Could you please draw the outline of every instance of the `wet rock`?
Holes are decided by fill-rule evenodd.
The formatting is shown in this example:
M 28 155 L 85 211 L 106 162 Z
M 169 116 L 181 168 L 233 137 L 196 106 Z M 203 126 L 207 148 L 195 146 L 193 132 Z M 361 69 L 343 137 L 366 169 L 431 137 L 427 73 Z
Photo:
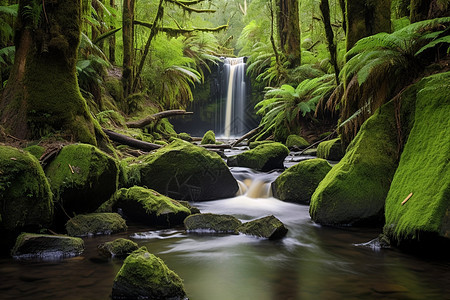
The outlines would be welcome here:
M 344 149 L 342 144 L 340 138 L 338 138 L 331 140 L 322 142 L 318 145 L 317 152 L 317 157 L 320 158 L 326 159 L 328 160 L 337 161 L 342 159 L 345 153 L 345 149 Z
M 288 230 L 281 221 L 272 215 L 265 217 L 259 219 L 242 224 L 242 225 L 236 229 L 240 233 L 273 240 L 282 238 L 286 235 Z
M 187 201 L 178 200 L 179 203 L 190 210 L 191 212 L 191 214 L 196 214 L 200 213 L 200 211 L 197 207 L 193 206 Z
M 135 251 L 126 258 L 122 266 L 114 280 L 112 291 L 112 299 L 146 299 L 163 300 L 168 299 L 179 300 L 184 299 L 186 295 L 182 281 L 176 273 L 169 269 L 161 259 L 150 253 L 144 247 Z
M 364 123 L 356 137 L 348 147 L 347 152 L 342 160 L 332 168 L 318 186 L 311 199 L 310 212 L 311 217 L 316 223 L 331 225 L 379 225 L 383 221 L 385 200 L 397 165 L 397 139 L 394 106 L 391 102 L 382 107 Z
M 0 233 L 2 236 L 2 244 L 1 248 L 5 245 L 9 250 L 14 243 L 16 237 L 23 229 L 30 230 L 37 230 L 50 225 L 53 215 L 53 205 L 51 189 L 46 177 L 37 159 L 29 153 L 12 147 L 4 146 L 0 146 L 0 214 L 1 218 L 0 225 Z
M 289 151 L 287 147 L 280 143 L 269 143 L 260 145 L 255 148 L 242 153 L 235 156 L 230 157 L 227 162 L 229 167 L 246 167 L 263 172 L 268 171 L 275 169 L 283 169 L 284 167 L 283 163 L 285 158 L 289 153 Z
M 303 149 L 309 146 L 310 145 L 303 137 L 296 135 L 289 135 L 287 138 L 285 145 L 290 149 L 295 147 L 299 149 Z
M 214 132 L 212 130 L 208 130 L 204 135 L 201 141 L 201 144 L 215 144 L 216 142 L 216 140 Z
M 304 204 L 310 204 L 311 197 L 318 185 L 332 168 L 330 164 L 326 160 L 317 158 L 303 161 L 285 170 L 272 184 L 272 189 L 275 197 L 283 201 Z
M 117 258 L 125 257 L 132 253 L 134 251 L 139 249 L 138 244 L 128 239 L 120 238 L 113 241 L 107 242 L 99 245 L 98 248 L 99 253 L 107 257 L 119 257 Z
M 150 154 L 139 158 L 130 165 L 128 169 L 128 186 L 136 185 L 145 186 L 165 195 L 177 200 L 198 201 L 210 200 L 233 197 L 238 190 L 238 185 L 227 166 L 219 155 L 202 148 L 181 140 L 177 139 L 170 144 Z
M 158 225 L 169 226 L 180 225 L 187 216 L 191 214 L 191 211 L 177 201 L 163 195 L 153 190 L 137 186 L 135 186 L 128 189 L 124 188 L 118 190 L 110 200 L 106 202 L 99 208 L 98 212 L 108 212 L 120 210 L 125 219 L 149 225 Z
M 61 235 L 50 235 L 27 233 L 23 233 L 17 237 L 16 243 L 11 253 L 13 257 L 21 259 L 33 258 L 52 259 L 77 256 L 83 252 L 84 248 L 84 241 L 80 238 L 72 237 Z
M 124 219 L 120 215 L 116 213 L 91 213 L 93 214 L 78 215 L 70 219 L 66 224 L 66 228 L 68 235 L 73 236 L 90 236 L 95 235 L 110 234 L 125 231 L 127 230 L 127 226 Z
M 237 228 L 242 224 L 238 219 L 233 216 L 227 215 L 220 215 L 208 213 L 203 214 L 195 214 L 188 217 L 184 220 L 184 224 L 187 231 L 200 232 L 205 232 L 228 233 L 235 233 Z
M 91 145 L 81 144 L 73 144 L 64 147 L 53 161 L 45 168 L 45 172 L 48 178 L 55 197 L 55 202 L 60 204 L 64 209 L 64 211 L 70 214 L 74 213 L 76 214 L 94 212 L 103 202 L 107 201 L 116 190 L 118 186 L 118 179 L 119 171 L 118 166 L 115 160 L 97 148 Z M 61 220 L 66 218 L 64 212 L 58 211 Z
M 258 141 L 250 142 L 249 144 L 249 148 L 252 149 L 253 149 L 260 145 L 274 143 L 274 141 L 270 140 L 264 140 L 262 141 Z

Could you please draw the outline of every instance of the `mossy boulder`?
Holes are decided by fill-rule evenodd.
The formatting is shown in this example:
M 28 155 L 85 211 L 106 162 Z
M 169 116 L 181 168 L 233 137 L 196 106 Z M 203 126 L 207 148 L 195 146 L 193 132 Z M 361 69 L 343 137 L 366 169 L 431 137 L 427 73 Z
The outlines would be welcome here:
M 318 145 L 317 152 L 317 157 L 329 160 L 336 161 L 341 160 L 345 154 L 345 149 L 344 149 L 341 141 L 340 138 L 336 138 L 331 140 L 322 142 Z
M 245 223 L 238 227 L 237 230 L 240 233 L 268 239 L 273 240 L 283 238 L 287 234 L 288 230 L 281 221 L 272 215 L 255 220 Z
M 358 134 L 348 147 L 347 152 L 341 161 L 335 165 L 320 183 L 311 198 L 310 209 L 311 218 L 318 223 L 332 225 L 356 225 L 364 223 L 379 224 L 383 221 L 384 213 L 384 202 L 397 165 L 397 144 L 396 125 L 393 102 L 389 102 L 383 106 L 363 124 Z
M 184 220 L 184 224 L 187 231 L 198 232 L 205 232 L 228 233 L 235 233 L 237 228 L 243 223 L 233 216 L 229 215 L 220 215 L 208 213 L 204 214 L 195 214 L 188 217 Z
M 249 148 L 252 149 L 253 149 L 260 145 L 274 143 L 274 141 L 270 140 L 265 140 L 261 141 L 254 141 L 249 143 Z
M 44 154 L 45 150 L 45 148 L 41 146 L 37 145 L 32 145 L 27 147 L 23 149 L 28 152 L 34 156 L 39 160 L 42 155 Z
M 112 299 L 144 299 L 165 300 L 167 299 L 180 300 L 184 299 L 186 295 L 182 281 L 176 273 L 169 269 L 161 259 L 150 253 L 144 247 L 135 251 L 126 258 L 122 266 L 114 280 L 112 291 Z
M 177 136 L 178 138 L 183 140 L 186 141 L 190 142 L 194 139 L 187 133 L 182 132 L 183 133 L 179 133 Z
M 311 159 L 303 161 L 285 170 L 272 184 L 272 189 L 275 197 L 283 201 L 305 204 L 310 204 L 311 197 L 318 185 L 332 168 L 332 166 L 324 159 L 316 158 L 318 159 Z
M 294 148 L 296 148 L 303 149 L 311 145 L 302 137 L 297 135 L 289 135 L 286 140 L 285 146 L 286 145 L 289 149 Z
M 399 165 L 394 175 L 386 201 L 385 217 L 386 221 L 384 232 L 394 244 L 404 245 L 413 244 L 432 244 L 440 240 L 449 242 L 450 236 L 450 162 L 449 158 L 450 150 L 450 105 L 448 93 L 448 82 L 450 82 L 450 72 L 424 78 L 418 83 L 411 87 L 408 94 L 411 101 L 415 101 L 415 109 L 412 113 L 413 125 L 401 155 Z M 406 203 L 401 204 L 411 192 L 413 194 Z M 402 99 L 402 104 L 408 99 Z
M 66 230 L 69 236 L 87 236 L 109 234 L 125 231 L 127 230 L 127 226 L 124 219 L 120 215 L 116 213 L 93 213 L 89 214 L 84 214 L 78 215 L 70 219 L 66 224 Z
M 128 239 L 120 238 L 113 241 L 103 243 L 98 246 L 98 250 L 101 255 L 108 257 L 115 257 L 120 258 L 125 257 L 132 253 L 134 251 L 139 249 L 138 244 Z
M 23 233 L 17 237 L 16 243 L 11 252 L 13 257 L 22 259 L 31 258 L 53 259 L 58 258 L 71 257 L 80 255 L 84 249 L 84 241 L 80 238 L 61 235 L 50 235 L 27 233 Z
M 200 213 L 200 210 L 196 207 L 190 204 L 188 201 L 178 200 L 177 202 L 179 203 L 190 210 L 191 214 L 196 214 Z
M 128 169 L 129 186 L 134 185 L 146 186 L 172 198 L 179 200 L 198 201 L 220 199 L 234 196 L 238 190 L 238 185 L 227 166 L 219 155 L 197 146 L 182 140 L 176 139 L 170 144 L 152 153 L 137 159 L 135 163 L 131 164 Z
M 216 140 L 214 132 L 212 130 L 208 130 L 204 135 L 202 139 L 201 144 L 215 144 L 216 142 Z
M 5 231 L 17 234 L 24 230 L 38 230 L 51 224 L 53 213 L 52 191 L 38 160 L 34 156 L 27 152 L 12 147 L 4 146 L 0 146 L 0 214 L 2 218 L 0 225 L 0 231 Z
M 138 222 L 149 225 L 156 225 L 171 226 L 183 224 L 183 220 L 191 213 L 189 209 L 179 203 L 179 202 L 161 194 L 156 191 L 142 187 L 135 186 L 128 189 L 127 188 L 123 188 L 117 191 L 111 199 L 102 205 L 99 209 L 99 211 L 117 211 L 120 209 L 121 212 L 127 220 Z
M 275 169 L 284 169 L 284 161 L 285 157 L 289 154 L 289 150 L 287 147 L 280 143 L 275 142 L 275 143 L 264 144 L 260 145 L 253 149 L 249 150 L 237 155 L 233 156 L 228 159 L 228 166 L 233 167 L 246 167 L 251 168 L 255 170 L 262 171 L 269 171 Z
M 48 178 L 55 197 L 55 202 L 59 203 L 69 215 L 81 213 L 87 213 L 95 211 L 102 203 L 108 200 L 117 189 L 118 185 L 119 168 L 117 162 L 112 158 L 92 145 L 82 144 L 72 144 L 64 147 L 53 161 L 45 168 L 45 172 Z

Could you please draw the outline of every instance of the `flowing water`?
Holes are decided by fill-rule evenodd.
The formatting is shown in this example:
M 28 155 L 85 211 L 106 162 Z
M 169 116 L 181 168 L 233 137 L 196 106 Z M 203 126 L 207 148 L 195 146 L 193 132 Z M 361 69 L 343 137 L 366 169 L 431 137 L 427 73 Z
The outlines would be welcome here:
M 119 259 L 106 259 L 99 256 L 96 249 L 98 244 L 121 237 L 128 237 L 164 260 L 168 266 L 183 278 L 188 297 L 192 300 L 229 300 L 346 299 L 450 299 L 450 260 L 422 258 L 390 249 L 385 249 L 363 244 L 375 238 L 381 231 L 376 229 L 344 228 L 339 229 L 319 226 L 310 221 L 308 206 L 282 202 L 270 196 L 270 183 L 279 173 L 261 174 L 245 168 L 232 168 L 233 175 L 241 182 L 243 195 L 228 199 L 194 203 L 203 212 L 234 215 L 242 221 L 246 221 L 273 214 L 286 225 L 289 231 L 286 237 L 278 241 L 272 241 L 241 235 L 187 233 L 181 228 L 163 230 L 130 225 L 128 232 L 109 236 L 85 238 L 86 249 L 82 256 L 67 259 L 50 261 L 19 261 L 8 258 L 0 258 L 0 299 L 108 299 L 111 292 L 112 282 L 123 261 Z

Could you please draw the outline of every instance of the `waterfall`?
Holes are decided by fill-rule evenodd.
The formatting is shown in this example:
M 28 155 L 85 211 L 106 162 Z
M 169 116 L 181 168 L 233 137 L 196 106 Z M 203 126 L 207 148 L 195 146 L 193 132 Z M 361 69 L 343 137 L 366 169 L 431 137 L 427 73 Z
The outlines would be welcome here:
M 220 132 L 226 137 L 238 136 L 244 134 L 248 128 L 245 123 L 246 121 L 245 114 L 246 116 L 246 96 L 245 67 L 244 57 L 238 58 L 224 58 L 224 71 L 223 75 L 227 81 L 225 110 L 221 109 L 221 115 L 226 115 L 222 118 L 223 122 L 220 127 L 224 130 Z

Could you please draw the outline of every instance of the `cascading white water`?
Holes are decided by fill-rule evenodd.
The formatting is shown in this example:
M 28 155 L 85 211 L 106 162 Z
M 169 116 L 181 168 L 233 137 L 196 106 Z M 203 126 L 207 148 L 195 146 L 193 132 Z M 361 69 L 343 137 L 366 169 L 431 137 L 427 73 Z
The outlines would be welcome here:
M 225 75 L 228 79 L 227 92 L 226 98 L 224 126 L 223 135 L 226 137 L 236 136 L 245 133 L 245 110 L 246 94 L 245 71 L 245 66 L 244 58 L 224 58 L 224 67 Z

